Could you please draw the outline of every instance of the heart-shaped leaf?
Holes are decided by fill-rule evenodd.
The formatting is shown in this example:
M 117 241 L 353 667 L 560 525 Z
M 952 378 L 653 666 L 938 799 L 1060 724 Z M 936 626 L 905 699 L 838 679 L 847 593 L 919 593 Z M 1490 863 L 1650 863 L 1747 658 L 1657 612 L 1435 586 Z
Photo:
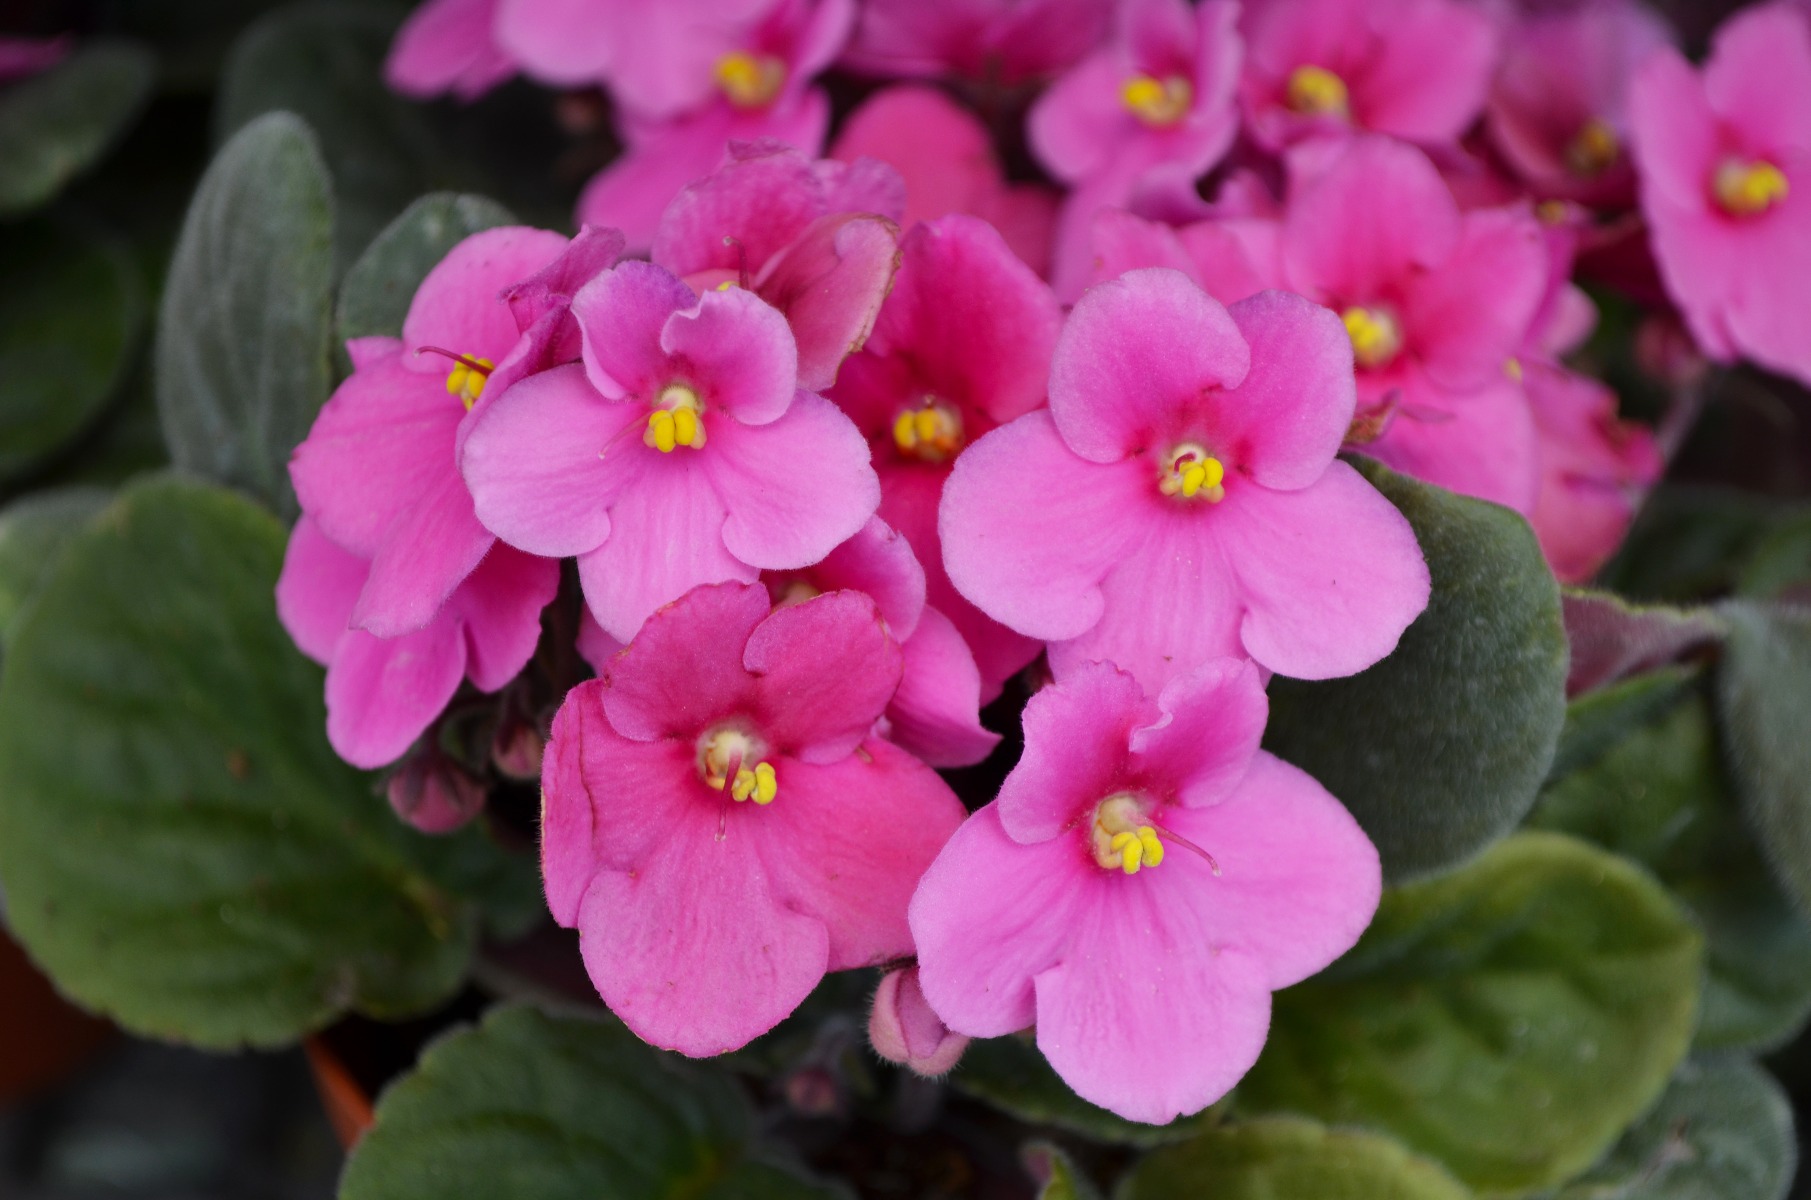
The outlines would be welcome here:
M 1437 1164 L 1415 1156 L 1395 1141 L 1363 1132 L 1328 1129 L 1312 1122 L 1286 1117 L 1232 1123 L 1190 1141 L 1159 1149 L 1138 1164 L 1117 1193 L 1118 1200 L 1173 1200 L 1180 1197 L 1210 1197 L 1223 1200 L 1470 1200 L 1472 1193 Z
M 84 47 L 54 68 L 0 91 L 0 218 L 36 209 L 57 195 L 69 181 L 98 161 L 137 118 L 151 92 L 156 62 L 148 51 L 133 44 L 100 42 Z
M 434 192 L 415 201 L 374 239 L 348 272 L 340 290 L 337 317 L 339 337 L 344 340 L 376 335 L 400 337 L 410 303 L 423 278 L 461 241 L 478 232 L 514 222 L 508 209 L 484 197 Z

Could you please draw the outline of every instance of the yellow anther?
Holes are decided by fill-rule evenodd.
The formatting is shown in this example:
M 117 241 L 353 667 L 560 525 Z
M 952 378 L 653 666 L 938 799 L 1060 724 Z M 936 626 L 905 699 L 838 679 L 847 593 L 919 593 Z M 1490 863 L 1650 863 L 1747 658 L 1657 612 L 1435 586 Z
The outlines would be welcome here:
M 1137 832 L 1138 841 L 1142 849 L 1143 864 L 1154 868 L 1162 863 L 1164 856 L 1164 847 L 1153 827 L 1147 825 L 1139 828 Z
M 1293 112 L 1307 115 L 1349 116 L 1349 91 L 1342 78 L 1333 72 L 1319 66 L 1305 65 L 1294 69 L 1288 78 L 1286 88 L 1286 104 Z
M 1386 311 L 1358 306 L 1353 306 L 1343 310 L 1342 319 L 1352 344 L 1356 363 L 1362 367 L 1373 368 L 1388 364 L 1402 348 L 1402 331 L 1395 318 Z
M 484 370 L 474 370 L 464 362 L 457 362 L 447 376 L 446 387 L 449 394 L 460 399 L 467 410 L 471 409 L 482 393 L 488 378 L 489 371 L 496 364 L 488 358 L 471 358 L 472 362 L 479 364 Z
M 1130 876 L 1145 867 L 1156 867 L 1163 862 L 1165 849 L 1154 826 L 1143 821 L 1143 807 L 1137 798 L 1127 793 L 1106 798 L 1097 808 L 1091 834 L 1092 848 L 1096 862 L 1104 869 L 1118 869 Z
M 1144 852 L 1144 846 L 1141 840 L 1133 833 L 1126 832 L 1115 835 L 1111 843 L 1112 849 L 1120 855 L 1120 867 L 1127 876 L 1135 874 L 1141 869 Z
M 900 413 L 893 426 L 894 439 L 899 450 L 903 453 L 912 453 L 917 443 L 915 414 L 910 411 Z
M 775 100 L 784 86 L 787 78 L 787 68 L 784 61 L 776 57 L 742 51 L 737 51 L 722 56 L 715 65 L 715 78 L 723 93 L 735 107 L 748 109 L 765 107 Z
M 1225 467 L 1219 460 L 1210 455 L 1202 445 L 1186 443 L 1173 448 L 1163 460 L 1168 465 L 1159 478 L 1159 489 L 1162 494 L 1190 499 L 1200 498 L 1214 504 L 1224 498 Z
M 1504 360 L 1503 369 L 1505 376 L 1515 382 L 1521 382 L 1524 377 L 1523 367 L 1517 357 L 1512 356 Z
M 753 798 L 757 805 L 766 805 L 771 803 L 777 795 L 777 778 L 773 767 L 767 762 L 757 763 L 754 771 L 755 779 Z
M 739 285 L 735 280 L 726 279 L 717 285 L 715 290 L 719 292 L 725 292 Z
M 1789 183 L 1785 174 L 1774 164 L 1764 161 L 1743 161 L 1731 159 L 1720 164 L 1714 176 L 1713 189 L 1717 202 L 1728 214 L 1745 217 L 1760 215 L 1784 201 L 1789 193 Z
M 697 441 L 699 430 L 699 422 L 695 410 L 682 407 L 673 410 L 671 416 L 674 429 L 674 440 L 681 445 L 692 446 Z
M 1192 105 L 1193 91 L 1191 82 L 1183 76 L 1173 75 L 1161 79 L 1140 73 L 1126 80 L 1121 89 L 1122 102 L 1141 122 L 1154 127 L 1164 127 L 1176 124 L 1186 116 Z
M 665 410 L 657 410 L 649 414 L 643 442 L 664 454 L 671 453 L 677 445 L 676 424 L 673 413 Z
M 962 417 L 956 409 L 927 396 L 920 407 L 905 410 L 896 417 L 892 427 L 895 444 L 902 455 L 934 463 L 940 463 L 954 456 L 964 445 Z
M 687 446 L 695 449 L 702 448 L 706 440 L 705 429 L 699 414 L 702 406 L 697 392 L 688 385 L 677 383 L 668 386 L 661 392 L 654 409 L 649 415 L 643 441 L 663 454 L 670 453 L 678 446 Z
M 773 766 L 760 758 L 765 752 L 764 743 L 744 729 L 729 725 L 710 730 L 700 739 L 697 763 L 700 774 L 707 786 L 718 791 L 728 790 L 732 799 L 738 802 L 751 800 L 762 806 L 772 803 L 777 794 L 777 777 Z
M 1601 119 L 1593 117 L 1580 128 L 1566 147 L 1565 156 L 1567 166 L 1576 175 L 1588 177 L 1600 174 L 1614 163 L 1620 154 L 1620 141 L 1614 129 Z

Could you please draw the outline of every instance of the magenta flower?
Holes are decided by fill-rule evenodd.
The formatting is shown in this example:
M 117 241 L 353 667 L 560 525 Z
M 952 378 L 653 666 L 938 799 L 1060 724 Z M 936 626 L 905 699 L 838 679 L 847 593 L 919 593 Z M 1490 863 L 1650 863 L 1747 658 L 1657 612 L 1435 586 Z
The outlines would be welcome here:
M 971 1039 L 950 1030 L 925 999 L 919 979 L 919 967 L 911 966 L 887 972 L 878 986 L 870 1012 L 868 1031 L 871 1047 L 880 1058 L 904 1066 L 922 1076 L 933 1077 L 945 1075 L 955 1066 Z
M 541 630 L 540 614 L 558 590 L 559 563 L 522 554 L 505 546 L 491 546 L 423 629 L 384 639 L 349 625 L 372 566 L 363 558 L 331 542 L 314 521 L 304 515 L 292 534 L 276 593 L 278 615 L 301 651 L 326 666 L 327 737 L 339 756 L 357 767 L 376 768 L 397 760 L 440 714 L 465 678 L 482 691 L 497 691 L 514 678 L 533 655 Z
M 858 530 L 877 507 L 880 490 L 861 434 L 827 399 L 798 388 L 797 353 L 784 315 L 740 287 L 695 295 L 683 280 L 654 264 L 627 261 L 585 286 L 571 303 L 583 342 L 583 362 L 532 375 L 485 403 L 463 443 L 461 464 L 483 526 L 519 549 L 552 557 L 575 556 L 587 603 L 604 631 L 628 642 L 650 613 L 701 583 L 755 579 L 760 570 L 798 569 L 814 563 Z
M 1006 1035 L 1035 1024 L 1038 1047 L 1076 1094 L 1129 1119 L 1159 1124 L 1202 1108 L 1224 1095 L 1255 1062 L 1266 1038 L 1271 993 L 1315 974 L 1351 947 L 1373 917 L 1382 890 L 1378 853 L 1344 808 L 1308 775 L 1258 749 L 1268 709 L 1256 668 L 1248 663 L 1219 659 L 1171 681 L 1154 703 L 1130 675 L 1093 663 L 1031 698 L 1024 715 L 1025 751 L 995 800 L 962 826 L 927 871 L 910 904 L 923 995 L 950 1029 L 974 1038 Z
M 981 668 L 984 701 L 998 695 L 1003 682 L 1037 656 L 1037 642 L 1010 632 L 975 609 L 949 582 L 936 520 L 946 478 L 965 447 L 993 428 L 1042 406 L 1061 314 L 1049 289 L 1013 254 L 994 230 L 974 218 L 953 214 L 916 227 L 904 237 L 899 275 L 865 349 L 847 361 L 831 395 L 868 438 L 881 484 L 880 516 L 906 537 L 926 571 L 928 601 L 958 626 Z
M 1799 9 L 1775 4 L 1743 11 L 1720 28 L 1701 76 L 1671 49 L 1655 53 L 1635 79 L 1630 100 L 1630 123 L 1653 250 L 1668 292 L 1707 355 L 1722 362 L 1742 357 L 1811 383 L 1811 20 Z
M 1153 689 L 1215 657 L 1244 654 L 1282 675 L 1316 679 L 1355 673 L 1385 656 L 1428 601 L 1429 576 L 1413 533 L 1404 517 L 1351 467 L 1334 459 L 1355 411 L 1350 342 L 1333 314 L 1295 295 L 1266 291 L 1225 309 L 1176 271 L 1148 268 L 1091 289 L 1077 303 L 1057 345 L 1051 372 L 1051 408 L 1019 418 L 982 438 L 958 460 L 944 493 L 940 520 L 947 568 L 956 588 L 991 616 L 1021 633 L 1050 641 L 1050 665 L 1060 679 L 1091 659 L 1115 662 Z
M 1112 40 L 1058 80 L 1039 99 L 1029 114 L 1029 137 L 1037 157 L 1054 176 L 1073 187 L 1059 219 L 1053 277 L 1059 295 L 1067 298 L 1078 292 L 1088 277 L 1087 240 L 1092 215 L 1101 207 L 1125 205 L 1140 185 L 1158 176 L 1193 180 L 1217 162 L 1232 143 L 1238 124 L 1233 102 L 1240 62 L 1236 4 L 1210 0 L 1194 8 L 1185 0 L 1124 0 Z
M 798 347 L 800 387 L 820 392 L 834 381 L 841 362 L 865 341 L 892 284 L 898 260 L 898 218 L 904 203 L 902 183 L 890 169 L 872 160 L 847 164 L 812 160 L 790 147 L 767 143 L 733 147 L 723 168 L 681 190 L 664 211 L 654 242 L 652 259 L 702 292 L 730 283 L 749 288 L 786 315 Z
M 473 100 L 516 74 L 516 62 L 498 46 L 493 28 L 500 0 L 428 0 L 413 11 L 397 33 L 384 66 L 385 82 L 399 93 L 426 98 L 451 92 L 462 100 Z
M 490 375 L 507 368 L 522 341 L 520 328 L 500 293 L 560 256 L 569 243 L 562 235 L 519 226 L 482 231 L 460 243 L 424 278 L 406 315 L 402 339 L 363 339 L 355 345 L 355 370 L 323 407 L 309 435 L 293 453 L 289 471 L 303 510 L 328 538 L 370 563 L 370 576 L 351 616 L 353 626 L 388 639 L 427 627 L 451 593 L 488 553 L 495 539 L 479 522 L 457 464 L 456 445 L 475 412 L 498 390 L 490 387 Z
M 1274 150 L 1307 138 L 1367 130 L 1425 144 L 1456 142 L 1478 116 L 1490 83 L 1498 48 L 1498 32 L 1485 7 L 1454 0 L 1247 0 L 1240 25 L 1246 44 L 1244 76 L 1239 92 L 1251 134 Z
M 1501 157 L 1537 195 L 1611 206 L 1627 205 L 1635 196 L 1635 179 L 1627 151 L 1627 96 L 1632 75 L 1650 53 L 1671 43 L 1670 32 L 1661 18 L 1638 0 L 1587 0 L 1571 8 L 1519 15 L 1507 31 L 1502 59 L 1487 104 L 1487 128 Z
M 853 70 L 876 76 L 922 78 L 954 74 L 985 83 L 1011 85 L 1042 78 L 1066 69 L 1096 47 L 1107 33 L 1113 7 L 1110 0 L 865 0 L 853 42 L 842 61 Z
M 870 732 L 901 678 L 900 656 L 872 600 L 851 592 L 827 594 L 771 613 L 764 588 L 732 585 L 697 589 L 653 616 L 602 679 L 571 691 L 555 721 L 544 772 L 543 868 L 548 904 L 560 924 L 579 929 L 585 966 L 604 1001 L 639 1037 L 695 1057 L 736 1049 L 786 1017 L 828 971 L 874 965 L 912 952 L 904 913 L 912 887 L 963 817 L 962 806 L 934 771 Z

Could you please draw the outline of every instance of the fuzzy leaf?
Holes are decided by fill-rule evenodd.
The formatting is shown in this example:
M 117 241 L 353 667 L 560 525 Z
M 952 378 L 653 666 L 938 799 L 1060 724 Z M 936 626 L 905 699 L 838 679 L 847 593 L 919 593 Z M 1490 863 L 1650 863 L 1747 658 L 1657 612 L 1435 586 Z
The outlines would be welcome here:
M 949 1078 L 950 1085 L 1029 1123 L 1052 1126 L 1099 1141 L 1144 1146 L 1183 1140 L 1219 1121 L 1221 1109 L 1217 1106 L 1160 1127 L 1126 1120 L 1075 1095 L 1034 1046 L 1020 1038 L 1010 1036 L 972 1041 Z
M 99 42 L 86 46 L 50 70 L 0 91 L 0 217 L 9 217 L 35 209 L 55 197 L 69 181 L 99 160 L 136 119 L 148 98 L 157 71 L 151 53 L 133 44 Z
M 1395 1141 L 1367 1133 L 1328 1129 L 1312 1122 L 1289 1118 L 1273 1118 L 1229 1124 L 1187 1142 L 1159 1149 L 1139 1163 L 1118 1192 L 1118 1200 L 1171 1200 L 1178 1197 L 1212 1197 L 1216 1200 L 1280 1200 L 1296 1198 L 1319 1200 L 1470 1200 L 1472 1193 L 1437 1164 L 1415 1156 Z
M 340 289 L 337 314 L 338 336 L 343 340 L 376 335 L 399 337 L 410 303 L 423 278 L 460 242 L 475 233 L 514 222 L 509 210 L 485 197 L 437 193 L 419 198 L 376 237 L 350 269 Z
M 1594 762 L 1613 747 L 1622 737 L 1672 707 L 1703 672 L 1697 664 L 1681 664 L 1658 668 L 1577 697 L 1567 704 L 1565 723 L 1548 777 L 1549 785 Z
M 0 650 L 10 643 L 13 624 L 50 575 L 70 542 L 112 498 L 106 490 L 94 487 L 73 487 L 30 494 L 0 510 Z
M 1721 610 L 1731 627 L 1717 687 L 1720 724 L 1733 783 L 1767 860 L 1802 912 L 1811 915 L 1811 735 L 1811 609 L 1776 607 L 1734 601 Z

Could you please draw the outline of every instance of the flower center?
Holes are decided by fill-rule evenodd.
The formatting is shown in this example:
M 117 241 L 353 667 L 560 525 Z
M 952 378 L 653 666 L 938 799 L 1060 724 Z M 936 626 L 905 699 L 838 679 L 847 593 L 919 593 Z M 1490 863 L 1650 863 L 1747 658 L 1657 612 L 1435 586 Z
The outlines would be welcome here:
M 440 347 L 423 345 L 416 351 L 416 355 L 427 353 L 435 354 L 452 361 L 454 365 L 446 378 L 446 389 L 449 394 L 461 400 L 466 410 L 470 410 L 481 395 L 495 364 L 492 359 L 464 355 Z
M 1392 314 L 1383 308 L 1359 306 L 1350 306 L 1342 312 L 1341 317 L 1352 344 L 1355 362 L 1361 367 L 1372 368 L 1383 366 L 1395 358 L 1402 348 L 1403 336 L 1400 324 Z
M 919 406 L 902 411 L 895 420 L 892 429 L 895 444 L 902 455 L 932 463 L 941 463 L 954 456 L 964 446 L 963 423 L 959 410 L 928 395 Z
M 1286 104 L 1291 111 L 1304 115 L 1349 117 L 1349 91 L 1341 77 L 1330 70 L 1315 65 L 1304 65 L 1293 70 L 1288 78 L 1286 88 Z
M 1578 176 L 1591 177 L 1600 174 L 1614 163 L 1620 154 L 1620 143 L 1615 131 L 1603 119 L 1593 118 L 1580 127 L 1565 149 L 1565 160 L 1570 170 Z
M 1745 217 L 1760 215 L 1784 201 L 1790 191 L 1787 176 L 1774 164 L 1761 160 L 1746 161 L 1729 157 L 1720 163 L 1713 178 L 1713 191 L 1718 204 L 1730 215 Z
M 769 762 L 761 760 L 766 751 L 764 743 L 745 729 L 734 725 L 722 725 L 709 730 L 698 741 L 697 769 L 707 786 L 719 791 L 728 787 L 732 799 L 738 802 L 751 800 L 762 806 L 772 803 L 777 794 L 777 780 L 774 768 Z
M 1225 466 L 1198 443 L 1189 442 L 1176 445 L 1162 457 L 1163 469 L 1159 477 L 1159 490 L 1163 495 L 1190 500 L 1200 499 L 1216 504 L 1225 497 L 1224 483 Z
M 775 100 L 784 86 L 788 76 L 787 65 L 783 60 L 774 56 L 742 51 L 736 51 L 722 56 L 715 65 L 714 74 L 719 87 L 734 106 L 745 109 L 764 108 Z
M 702 403 L 695 389 L 683 383 L 672 383 L 662 391 L 648 417 L 643 436 L 644 443 L 664 454 L 670 453 L 679 445 L 701 450 L 707 439 L 701 417 Z
M 1184 118 L 1192 105 L 1193 89 L 1189 79 L 1179 75 L 1170 75 L 1160 79 L 1144 73 L 1126 79 L 1121 88 L 1122 103 L 1144 124 L 1159 128 L 1174 125 Z
M 1163 862 L 1165 851 L 1155 827 L 1146 822 L 1143 807 L 1137 798 L 1129 794 L 1117 794 L 1102 801 L 1096 808 L 1091 829 L 1091 845 L 1095 861 L 1104 870 L 1118 869 L 1130 876 L 1144 867 L 1157 867 Z

